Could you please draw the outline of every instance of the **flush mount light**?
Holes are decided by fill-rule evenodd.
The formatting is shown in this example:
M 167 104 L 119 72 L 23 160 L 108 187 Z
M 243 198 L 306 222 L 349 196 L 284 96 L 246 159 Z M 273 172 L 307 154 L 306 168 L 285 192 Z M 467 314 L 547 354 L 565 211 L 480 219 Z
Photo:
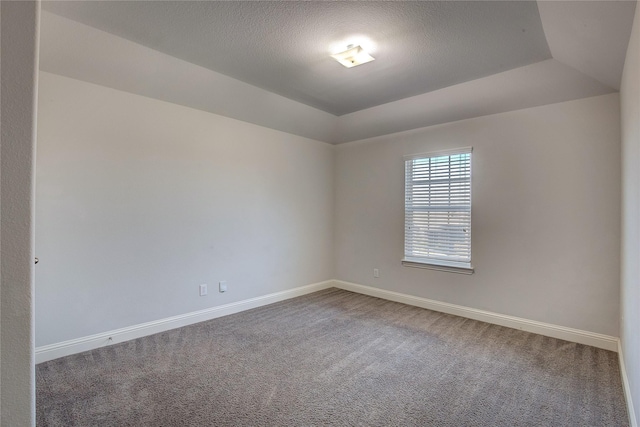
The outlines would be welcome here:
M 369 62 L 375 59 L 371 56 L 360 46 L 349 45 L 345 51 L 330 55 L 345 67 L 349 68 Z

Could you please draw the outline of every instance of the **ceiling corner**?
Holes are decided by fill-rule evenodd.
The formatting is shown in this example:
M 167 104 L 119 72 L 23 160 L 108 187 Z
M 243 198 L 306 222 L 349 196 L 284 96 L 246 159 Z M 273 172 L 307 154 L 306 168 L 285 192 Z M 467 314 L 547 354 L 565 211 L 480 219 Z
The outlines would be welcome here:
M 626 52 L 631 32 L 636 1 L 538 1 L 537 2 L 545 36 L 554 59 L 588 76 L 617 91 L 619 90 Z

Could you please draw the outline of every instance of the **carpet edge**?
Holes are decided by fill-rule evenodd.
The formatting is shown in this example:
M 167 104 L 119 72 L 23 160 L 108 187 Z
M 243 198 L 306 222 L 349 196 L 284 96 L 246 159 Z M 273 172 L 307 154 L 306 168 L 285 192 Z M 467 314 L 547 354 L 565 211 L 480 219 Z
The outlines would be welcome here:
M 40 363 L 66 356 L 114 344 L 232 314 L 315 292 L 332 287 L 397 302 L 498 325 L 604 349 L 619 352 L 619 338 L 611 336 L 535 321 L 438 301 L 335 279 L 320 282 L 227 304 L 171 317 L 70 340 L 38 347 L 35 351 L 35 363 Z M 638 427 L 636 422 L 632 427 Z
M 138 338 L 205 321 L 251 309 L 308 294 L 333 287 L 333 279 L 311 284 L 235 302 L 144 323 L 52 344 L 36 347 L 35 352 L 35 360 L 36 364 L 98 348 Z
M 334 287 L 345 290 L 389 300 L 475 320 L 507 327 L 546 336 L 617 352 L 618 348 L 618 337 L 617 337 L 550 324 L 473 308 L 438 301 L 354 283 L 334 279 Z

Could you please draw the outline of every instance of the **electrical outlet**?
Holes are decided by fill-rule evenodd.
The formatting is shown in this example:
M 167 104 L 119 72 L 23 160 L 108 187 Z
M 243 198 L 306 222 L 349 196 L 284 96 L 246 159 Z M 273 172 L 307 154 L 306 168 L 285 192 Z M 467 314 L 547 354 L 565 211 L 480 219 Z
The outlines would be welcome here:
M 202 296 L 206 296 L 208 292 L 207 285 L 208 284 L 203 284 L 199 285 L 199 295 Z
M 379 269 L 378 268 L 374 268 L 373 273 L 374 278 L 378 278 L 380 277 L 379 273 Z
M 227 282 L 225 281 L 220 281 L 219 284 L 219 292 L 222 293 L 226 292 L 227 290 Z

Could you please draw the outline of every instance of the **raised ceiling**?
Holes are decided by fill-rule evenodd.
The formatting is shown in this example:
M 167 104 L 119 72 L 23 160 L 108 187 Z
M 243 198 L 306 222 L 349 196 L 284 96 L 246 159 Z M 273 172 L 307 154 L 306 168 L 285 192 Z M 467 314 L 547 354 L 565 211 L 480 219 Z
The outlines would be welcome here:
M 636 5 L 636 1 L 424 1 L 417 2 L 327 1 L 43 1 L 40 53 L 41 70 L 198 109 L 325 142 L 340 143 L 474 117 L 610 93 L 618 90 Z M 369 47 L 376 61 L 349 69 L 343 67 L 328 56 L 332 50 L 353 42 Z
M 341 115 L 483 77 L 551 58 L 536 2 L 524 1 L 468 2 L 411 2 L 257 1 L 202 1 L 198 2 L 150 1 L 56 1 L 43 3 L 44 9 L 176 57 L 336 115 Z M 330 49 L 361 39 L 372 46 L 374 62 L 347 70 L 329 57 Z

